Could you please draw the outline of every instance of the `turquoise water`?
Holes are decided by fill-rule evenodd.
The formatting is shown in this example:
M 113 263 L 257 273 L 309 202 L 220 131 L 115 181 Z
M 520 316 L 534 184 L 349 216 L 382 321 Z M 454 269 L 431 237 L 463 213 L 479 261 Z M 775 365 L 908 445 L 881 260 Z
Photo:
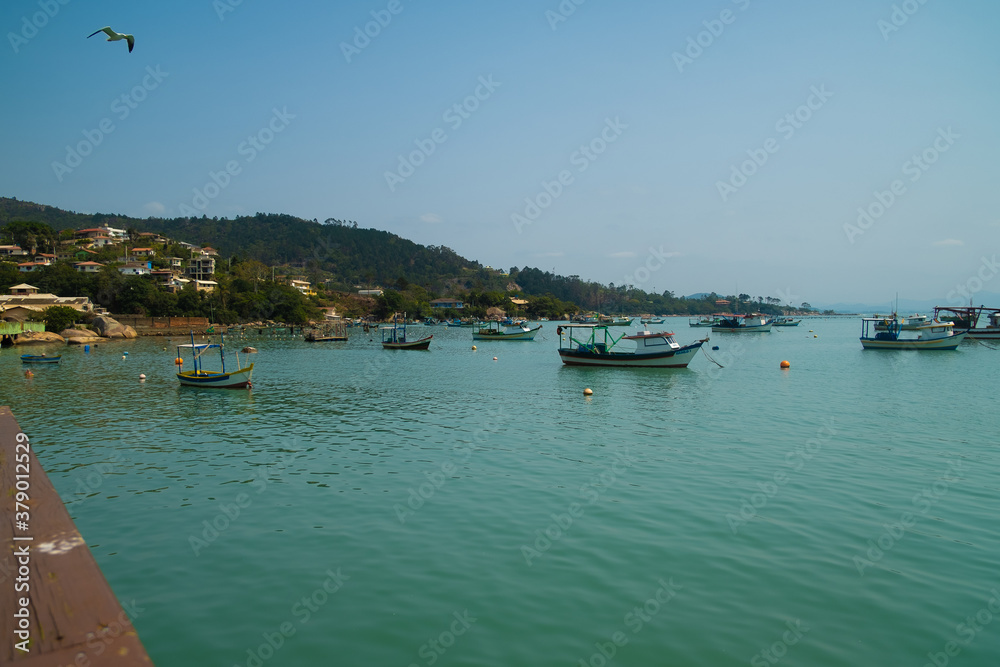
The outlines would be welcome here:
M 173 376 L 175 351 L 162 338 L 103 344 L 89 353 L 69 346 L 59 368 L 40 367 L 26 380 L 14 349 L 0 351 L 0 402 L 10 405 L 118 597 L 135 611 L 134 625 L 157 667 L 197 665 L 714 665 L 997 665 L 1000 646 L 1000 544 L 995 365 L 1000 351 L 965 342 L 957 352 L 862 351 L 856 319 L 817 319 L 767 334 L 712 334 L 669 319 L 682 345 L 709 334 L 722 370 L 700 354 L 685 371 L 563 368 L 556 353 L 555 323 L 546 323 L 536 342 L 478 342 L 474 352 L 469 329 L 425 328 L 436 336 L 428 352 L 385 351 L 356 329 L 346 345 L 257 338 L 253 391 L 179 389 Z

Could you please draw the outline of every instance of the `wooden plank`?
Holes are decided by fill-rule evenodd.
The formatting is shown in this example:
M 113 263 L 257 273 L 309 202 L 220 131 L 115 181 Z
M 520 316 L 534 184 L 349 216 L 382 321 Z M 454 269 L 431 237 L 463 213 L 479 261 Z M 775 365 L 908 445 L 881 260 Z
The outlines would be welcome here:
M 22 432 L 9 408 L 0 406 L 0 584 L 0 664 L 16 663 L 20 667 L 88 666 L 99 667 L 148 666 L 152 664 L 132 624 L 137 608 L 123 609 L 111 589 L 56 491 L 38 461 L 27 435 Z

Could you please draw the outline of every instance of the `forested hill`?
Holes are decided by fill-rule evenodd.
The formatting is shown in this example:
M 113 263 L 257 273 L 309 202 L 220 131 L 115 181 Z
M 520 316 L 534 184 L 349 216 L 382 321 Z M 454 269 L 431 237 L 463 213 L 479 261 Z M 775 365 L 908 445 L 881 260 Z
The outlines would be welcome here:
M 356 224 L 332 219 L 323 224 L 287 215 L 262 213 L 230 219 L 209 218 L 143 219 L 114 214 L 78 214 L 49 206 L 0 197 L 0 226 L 13 221 L 42 222 L 58 231 L 107 225 L 138 232 L 155 232 L 177 241 L 213 246 L 224 257 L 234 256 L 255 259 L 269 265 L 289 265 L 326 272 L 345 284 L 377 283 L 391 284 L 401 277 L 418 284 L 433 284 L 443 279 L 467 275 L 481 268 L 478 262 L 467 260 L 445 246 L 424 246 L 382 230 L 358 228 Z
M 421 287 L 429 298 L 437 296 L 463 296 L 468 303 L 478 303 L 485 291 L 502 300 L 505 293 L 548 298 L 554 310 L 571 307 L 614 313 L 710 313 L 717 308 L 715 292 L 698 299 L 677 298 L 669 290 L 657 295 L 625 285 L 604 285 L 575 276 L 563 276 L 529 267 L 511 268 L 509 273 L 487 269 L 475 261 L 466 259 L 444 246 L 424 246 L 382 230 L 358 228 L 357 223 L 328 219 L 323 223 L 281 214 L 259 214 L 231 219 L 207 218 L 136 218 L 115 214 L 81 214 L 10 198 L 0 198 L 0 229 L 12 222 L 41 223 L 51 228 L 48 233 L 106 225 L 132 232 L 154 232 L 177 242 L 211 246 L 236 266 L 244 260 L 257 260 L 271 267 L 289 267 L 285 274 L 306 276 L 311 282 L 327 284 L 331 289 L 347 291 L 358 285 L 375 285 L 403 290 L 409 285 Z M 739 300 L 765 312 L 781 313 L 778 299 L 738 295 Z

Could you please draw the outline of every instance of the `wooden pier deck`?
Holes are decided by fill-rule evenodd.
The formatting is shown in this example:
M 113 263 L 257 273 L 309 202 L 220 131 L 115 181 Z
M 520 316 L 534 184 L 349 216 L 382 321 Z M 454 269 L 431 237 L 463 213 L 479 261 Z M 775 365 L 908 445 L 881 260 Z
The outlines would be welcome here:
M 0 321 L 0 335 L 17 335 L 26 331 L 39 332 L 43 332 L 45 327 L 44 322 L 14 322 Z
M 0 584 L 0 665 L 15 664 L 19 667 L 111 667 L 152 666 L 132 623 L 136 607 L 127 612 L 115 596 L 60 498 L 38 461 L 28 436 L 22 432 L 9 408 L 0 406 Z

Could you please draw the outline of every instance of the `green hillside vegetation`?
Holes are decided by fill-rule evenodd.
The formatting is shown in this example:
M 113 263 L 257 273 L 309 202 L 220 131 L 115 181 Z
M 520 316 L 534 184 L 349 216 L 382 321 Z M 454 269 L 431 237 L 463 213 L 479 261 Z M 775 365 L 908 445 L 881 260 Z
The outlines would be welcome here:
M 128 231 L 127 242 L 87 252 L 85 259 L 110 265 L 95 273 L 79 273 L 67 260 L 24 274 L 9 262 L 0 262 L 0 290 L 27 280 L 44 291 L 63 296 L 84 296 L 115 313 L 138 313 L 150 316 L 205 316 L 222 323 L 264 320 L 303 322 L 321 317 L 320 306 L 335 306 L 342 316 L 388 318 L 395 312 L 407 312 L 410 316 L 483 317 L 491 307 L 536 318 L 595 311 L 613 314 L 705 314 L 717 311 L 715 292 L 697 300 L 677 297 L 668 291 L 656 295 L 631 286 L 604 285 L 575 276 L 562 276 L 530 267 L 494 270 L 462 257 L 446 246 L 424 246 L 382 230 L 359 228 L 357 223 L 330 218 L 322 223 L 280 214 L 262 214 L 232 218 L 135 218 L 114 214 L 82 214 L 9 198 L 0 198 L 0 243 L 14 243 L 32 252 L 81 251 L 73 242 L 73 230 L 108 226 Z M 179 243 L 213 248 L 219 253 L 213 278 L 219 285 L 213 293 L 197 292 L 191 284 L 175 294 L 163 289 L 148 276 L 122 276 L 115 267 L 128 247 L 152 246 L 156 252 L 152 268 L 167 268 L 169 257 L 189 258 L 192 251 Z M 777 299 L 739 295 L 741 301 L 762 312 L 777 314 L 783 312 Z M 460 310 L 431 309 L 430 301 L 441 296 L 463 299 L 466 307 Z M 311 282 L 317 294 L 308 297 L 280 280 L 293 277 Z M 358 296 L 357 287 L 382 287 L 382 297 Z M 171 240 L 168 244 L 151 244 L 142 232 L 156 233 Z M 518 295 L 530 302 L 519 310 L 508 300 Z

